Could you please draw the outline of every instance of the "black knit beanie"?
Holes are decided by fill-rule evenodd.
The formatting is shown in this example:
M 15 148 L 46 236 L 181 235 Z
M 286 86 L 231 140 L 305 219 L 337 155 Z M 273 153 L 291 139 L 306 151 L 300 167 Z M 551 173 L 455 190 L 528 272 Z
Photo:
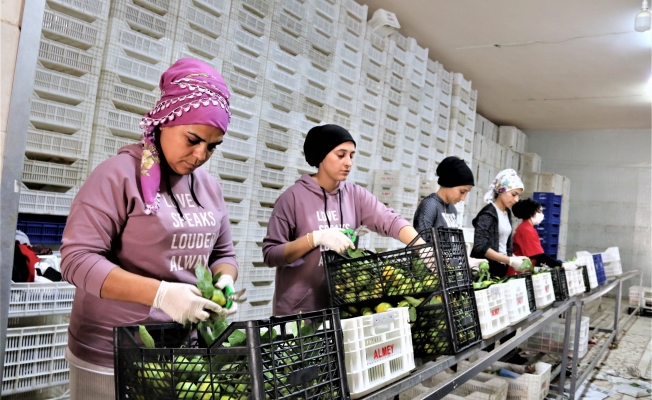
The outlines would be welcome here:
M 436 172 L 439 178 L 438 183 L 440 186 L 449 188 L 468 185 L 474 186 L 474 179 L 472 171 L 462 159 L 454 156 L 449 156 L 442 161 L 437 168 Z
M 309 165 L 313 167 L 318 167 L 321 162 L 329 152 L 342 143 L 350 141 L 355 145 L 355 141 L 351 135 L 347 130 L 340 126 L 331 124 L 316 126 L 308 131 L 304 144 L 304 150 L 305 158 Z

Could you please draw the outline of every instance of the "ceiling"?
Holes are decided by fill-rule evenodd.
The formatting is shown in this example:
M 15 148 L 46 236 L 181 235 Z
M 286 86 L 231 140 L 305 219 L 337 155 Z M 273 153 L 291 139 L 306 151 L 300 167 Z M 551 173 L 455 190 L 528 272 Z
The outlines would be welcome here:
M 442 63 L 447 70 L 462 73 L 478 91 L 478 113 L 500 125 L 514 125 L 524 130 L 627 129 L 651 127 L 651 98 L 648 87 L 651 76 L 651 32 L 634 32 L 634 17 L 641 8 L 641 0 L 603 0 L 581 1 L 557 0 L 538 1 L 494 0 L 488 1 L 466 0 L 356 0 L 369 6 L 369 19 L 379 7 L 394 12 L 399 20 L 402 34 L 415 38 L 420 46 L 429 48 L 429 57 Z

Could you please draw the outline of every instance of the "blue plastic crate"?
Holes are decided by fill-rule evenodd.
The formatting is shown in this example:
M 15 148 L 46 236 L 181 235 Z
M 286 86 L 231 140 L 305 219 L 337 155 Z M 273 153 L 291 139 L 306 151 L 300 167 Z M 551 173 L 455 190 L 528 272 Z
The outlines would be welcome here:
M 550 244 L 558 245 L 559 241 L 559 235 L 557 234 L 550 234 L 546 235 L 540 235 L 540 241 L 542 246 L 544 247 L 547 245 L 552 245 Z
M 561 206 L 562 200 L 562 195 L 556 195 L 551 192 L 533 192 L 533 200 L 537 201 L 543 205 L 545 204 L 551 206 Z
M 31 244 L 61 244 L 62 235 L 65 227 L 65 223 L 32 221 L 18 221 L 17 225 L 17 229 L 26 233 L 29 239 Z
M 550 222 L 546 223 L 545 219 L 544 222 L 539 225 L 535 227 L 540 237 L 544 235 L 555 234 L 559 235 L 560 231 L 560 224 L 555 224 Z
M 545 245 L 542 244 L 543 249 L 545 254 L 551 255 L 554 254 L 556 258 L 556 254 L 558 253 L 558 243 L 549 243 Z
M 601 254 L 592 254 L 594 264 L 595 268 L 598 285 L 602 285 L 607 282 L 606 281 L 606 276 L 604 268 L 604 263 L 603 263 Z

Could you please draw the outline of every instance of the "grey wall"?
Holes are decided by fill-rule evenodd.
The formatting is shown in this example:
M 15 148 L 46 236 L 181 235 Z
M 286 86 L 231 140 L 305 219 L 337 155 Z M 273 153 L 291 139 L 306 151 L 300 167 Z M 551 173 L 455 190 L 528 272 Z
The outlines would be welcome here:
M 584 250 L 594 253 L 613 246 L 619 246 L 623 270 L 644 269 L 644 286 L 652 286 L 652 230 L 651 226 L 652 166 L 652 134 L 650 130 L 598 130 L 594 131 L 525 131 L 529 138 L 527 151 L 539 154 L 542 159 L 542 172 L 552 172 L 567 176 L 571 180 L 567 258 L 571 257 L 576 251 Z M 637 278 L 623 283 L 623 293 L 627 296 L 629 285 L 638 284 Z

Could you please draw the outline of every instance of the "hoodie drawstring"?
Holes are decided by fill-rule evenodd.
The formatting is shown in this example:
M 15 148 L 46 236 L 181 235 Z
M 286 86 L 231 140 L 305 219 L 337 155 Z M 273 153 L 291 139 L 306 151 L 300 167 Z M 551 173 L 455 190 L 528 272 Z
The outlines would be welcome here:
M 322 187 L 321 187 L 324 197 L 324 211 L 325 215 L 329 228 L 331 227 L 331 226 L 327 211 L 327 194 L 324 188 Z M 343 229 L 344 225 L 344 222 L 342 208 L 342 194 L 340 189 L 338 189 L 339 199 L 339 205 L 341 220 L 341 226 Z

